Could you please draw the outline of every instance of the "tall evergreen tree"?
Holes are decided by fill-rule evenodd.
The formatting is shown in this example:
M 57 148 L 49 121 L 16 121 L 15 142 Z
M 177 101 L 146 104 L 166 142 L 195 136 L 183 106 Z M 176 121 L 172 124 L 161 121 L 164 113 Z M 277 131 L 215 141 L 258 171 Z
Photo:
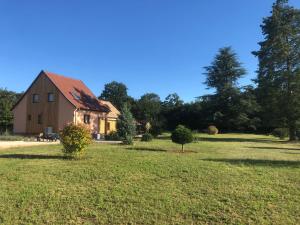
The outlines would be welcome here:
M 241 92 L 237 85 L 238 78 L 240 78 L 247 73 L 238 60 L 236 54 L 231 47 L 226 47 L 220 49 L 214 60 L 211 65 L 205 68 L 206 81 L 205 84 L 210 88 L 215 88 L 216 92 L 215 94 L 210 96 L 206 96 L 205 99 L 209 100 L 210 111 L 212 115 L 212 121 L 210 121 L 219 127 L 219 128 L 227 130 L 234 130 L 246 121 L 244 117 L 242 109 L 240 100 L 240 96 Z
M 183 105 L 183 101 L 182 101 L 177 93 L 172 93 L 167 96 L 162 104 L 162 105 L 166 110 L 181 106 Z
M 216 93 L 219 94 L 226 92 L 231 89 L 237 89 L 237 80 L 247 73 L 238 60 L 236 54 L 231 47 L 226 47 L 220 49 L 214 60 L 210 66 L 204 67 L 206 71 L 205 76 L 206 74 L 206 83 L 208 87 L 216 89 Z
M 271 16 L 264 18 L 261 26 L 264 37 L 263 41 L 259 43 L 260 47 L 259 51 L 254 52 L 254 55 L 258 57 L 259 63 L 258 76 L 256 81 L 258 85 L 257 91 L 259 102 L 262 108 L 262 119 L 265 126 L 270 127 L 287 126 L 289 129 L 290 140 L 295 140 L 296 127 L 300 117 L 300 10 L 292 7 L 288 5 L 288 0 L 277 0 L 272 6 Z
M 121 114 L 117 122 L 117 132 L 119 137 L 120 137 L 124 144 L 133 144 L 133 138 L 136 132 L 136 128 L 135 121 L 126 103 L 121 110 Z

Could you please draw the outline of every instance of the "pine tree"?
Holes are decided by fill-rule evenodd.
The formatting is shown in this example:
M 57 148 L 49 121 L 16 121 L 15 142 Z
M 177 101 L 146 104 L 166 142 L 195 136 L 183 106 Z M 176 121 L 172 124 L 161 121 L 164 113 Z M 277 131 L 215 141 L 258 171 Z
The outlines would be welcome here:
M 207 76 L 205 84 L 207 84 L 208 87 L 216 89 L 217 95 L 227 91 L 231 89 L 236 89 L 237 80 L 247 73 L 238 60 L 236 54 L 231 47 L 220 48 L 211 66 L 205 67 L 206 73 L 203 73 Z
M 258 76 L 256 81 L 258 85 L 258 96 L 259 102 L 262 108 L 262 119 L 266 127 L 272 127 L 287 126 L 289 129 L 290 140 L 295 140 L 295 135 L 298 121 L 300 117 L 300 10 L 292 7 L 288 5 L 288 0 L 277 0 L 273 5 L 271 16 L 264 18 L 261 26 L 264 37 L 263 41 L 259 43 L 261 49 L 252 54 L 258 57 L 259 63 Z
M 205 84 L 210 88 L 215 88 L 216 92 L 215 94 L 207 97 L 208 101 L 210 102 L 212 118 L 212 123 L 223 129 L 229 130 L 233 130 L 237 128 L 240 124 L 244 123 L 245 119 L 242 110 L 240 106 L 240 98 L 241 92 L 237 85 L 238 78 L 240 78 L 247 73 L 238 60 L 236 54 L 231 47 L 226 47 L 220 49 L 214 60 L 211 65 L 212 66 L 205 67 L 206 73 L 204 73 L 206 76 L 206 80 Z
M 135 121 L 127 105 L 126 103 L 121 110 L 121 114 L 119 117 L 117 124 L 117 132 L 119 137 L 120 137 L 124 144 L 133 144 L 133 138 L 136 132 L 136 128 Z

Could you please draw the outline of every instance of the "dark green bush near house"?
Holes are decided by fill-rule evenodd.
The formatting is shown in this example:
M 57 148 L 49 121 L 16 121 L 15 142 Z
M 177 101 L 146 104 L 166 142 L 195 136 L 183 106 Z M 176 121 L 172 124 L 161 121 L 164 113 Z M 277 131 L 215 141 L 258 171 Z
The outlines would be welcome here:
M 182 152 L 184 152 L 184 144 L 191 143 L 193 140 L 193 135 L 190 129 L 187 128 L 182 125 L 178 125 L 176 129 L 173 131 L 171 136 L 172 142 L 183 145 L 182 146 Z
M 149 142 L 152 141 L 153 137 L 150 133 L 147 133 L 143 134 L 143 135 L 141 139 L 141 141 L 145 142 Z
M 112 141 L 120 141 L 121 140 L 117 132 L 114 131 L 106 135 L 105 136 L 105 140 Z
M 279 138 L 283 140 L 284 139 L 288 137 L 289 136 L 289 132 L 288 128 L 277 128 L 272 131 L 272 135 Z
M 91 142 L 92 139 L 90 131 L 86 126 L 82 125 L 69 124 L 61 131 L 60 135 L 60 139 L 63 146 L 63 152 L 66 156 L 74 158 L 81 158 L 83 155 L 87 147 Z
M 208 127 L 207 132 L 209 135 L 214 135 L 218 134 L 219 131 L 216 126 L 211 125 L 211 126 Z

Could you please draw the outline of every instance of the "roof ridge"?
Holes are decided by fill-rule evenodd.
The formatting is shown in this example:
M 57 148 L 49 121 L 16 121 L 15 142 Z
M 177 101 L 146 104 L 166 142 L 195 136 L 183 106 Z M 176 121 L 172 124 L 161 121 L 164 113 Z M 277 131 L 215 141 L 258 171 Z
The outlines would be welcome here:
M 44 70 L 41 71 L 44 72 L 48 77 L 49 75 L 52 76 L 50 75 L 61 77 L 67 79 L 78 81 L 82 82 L 83 84 L 83 81 L 79 79 L 76 79 L 72 77 L 67 76 L 60 74 L 55 73 L 50 71 Z

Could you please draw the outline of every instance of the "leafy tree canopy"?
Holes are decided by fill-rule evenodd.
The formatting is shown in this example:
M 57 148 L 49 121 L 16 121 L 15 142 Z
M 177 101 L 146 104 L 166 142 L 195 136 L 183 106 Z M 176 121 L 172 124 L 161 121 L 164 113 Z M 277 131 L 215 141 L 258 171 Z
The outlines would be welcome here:
M 129 97 L 127 93 L 127 88 L 125 84 L 118 82 L 114 81 L 112 82 L 107 84 L 106 83 L 103 91 L 99 97 L 99 99 L 101 99 L 109 101 L 120 110 L 124 105 L 126 103 L 129 101 Z

